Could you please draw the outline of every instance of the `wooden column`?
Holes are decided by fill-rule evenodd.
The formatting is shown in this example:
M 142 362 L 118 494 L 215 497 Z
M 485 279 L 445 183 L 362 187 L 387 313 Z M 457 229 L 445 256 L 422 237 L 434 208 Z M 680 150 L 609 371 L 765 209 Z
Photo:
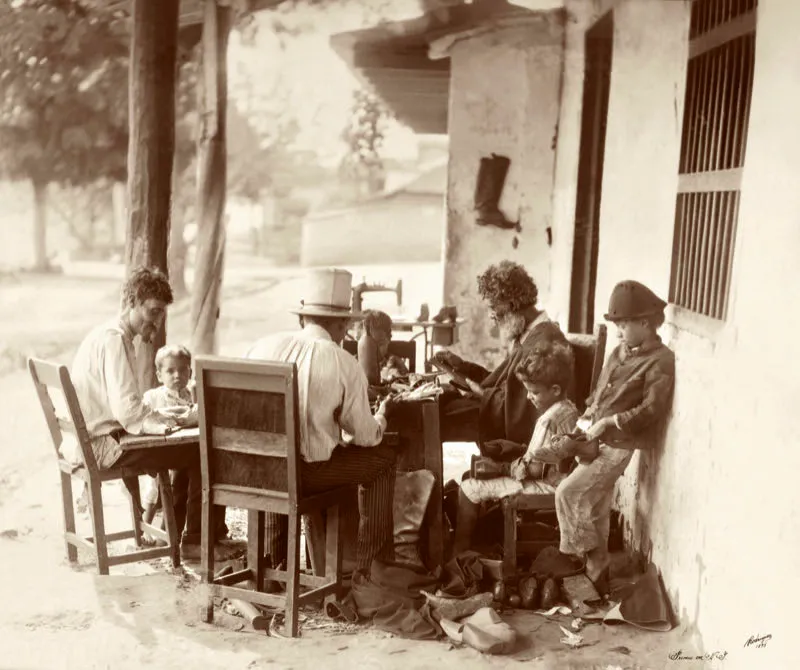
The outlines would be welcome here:
M 167 272 L 167 254 L 169 237 L 175 124 L 175 95 L 179 14 L 179 0 L 133 0 L 132 31 L 129 83 L 128 220 L 126 242 L 126 271 L 140 265 L 155 266 Z M 164 344 L 166 324 L 154 342 L 155 348 Z M 155 384 L 154 369 L 147 373 Z
M 223 266 L 225 235 L 224 215 L 226 192 L 227 49 L 231 23 L 231 8 L 218 5 L 215 0 L 205 0 L 202 44 L 201 107 L 201 133 L 199 150 L 198 199 L 198 230 L 194 269 L 191 316 L 193 353 L 211 354 L 215 352 L 215 333 L 219 311 Z

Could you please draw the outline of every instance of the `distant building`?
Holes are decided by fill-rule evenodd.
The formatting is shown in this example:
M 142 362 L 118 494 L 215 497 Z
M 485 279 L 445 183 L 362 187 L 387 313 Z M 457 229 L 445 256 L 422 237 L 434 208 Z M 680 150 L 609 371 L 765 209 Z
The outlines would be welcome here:
M 301 262 L 303 266 L 376 264 L 386 262 L 397 263 L 438 262 L 441 258 L 445 222 L 444 207 L 447 178 L 447 156 L 428 163 L 417 174 L 396 187 L 345 208 L 316 212 L 306 217 L 302 226 Z

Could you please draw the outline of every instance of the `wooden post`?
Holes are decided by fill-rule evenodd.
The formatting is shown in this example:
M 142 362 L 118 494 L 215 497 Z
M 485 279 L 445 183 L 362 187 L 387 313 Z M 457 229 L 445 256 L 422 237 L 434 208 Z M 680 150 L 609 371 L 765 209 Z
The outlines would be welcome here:
M 193 280 L 191 317 L 192 329 L 192 350 L 194 354 L 212 354 L 215 350 L 215 333 L 219 311 L 223 266 L 225 235 L 224 215 L 226 192 L 227 51 L 231 22 L 231 8 L 226 6 L 219 6 L 215 0 L 205 0 L 202 45 L 201 106 L 201 130 L 198 173 L 198 228 Z
M 155 266 L 168 273 L 167 256 L 169 238 L 175 123 L 175 94 L 180 0 L 133 0 L 132 31 L 129 83 L 128 226 L 126 241 L 126 260 L 127 272 L 138 265 Z M 166 324 L 153 343 L 153 351 L 166 341 Z M 155 371 L 152 365 L 149 383 L 155 385 Z

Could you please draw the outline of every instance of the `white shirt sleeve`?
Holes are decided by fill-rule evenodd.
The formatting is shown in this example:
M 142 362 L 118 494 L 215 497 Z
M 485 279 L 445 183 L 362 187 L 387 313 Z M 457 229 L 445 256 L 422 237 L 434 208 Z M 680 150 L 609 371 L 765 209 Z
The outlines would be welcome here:
M 343 390 L 343 399 L 339 423 L 343 431 L 352 436 L 352 443 L 361 446 L 375 446 L 381 442 L 386 428 L 386 419 L 382 416 L 376 417 L 372 415 L 368 397 L 368 386 L 365 374 L 355 359 L 348 354 L 346 358 L 342 358 Z
M 141 398 L 136 373 L 131 364 L 122 337 L 117 334 L 111 333 L 105 340 L 103 368 L 106 384 L 109 407 L 114 418 L 129 434 L 141 434 L 144 418 L 150 413 Z

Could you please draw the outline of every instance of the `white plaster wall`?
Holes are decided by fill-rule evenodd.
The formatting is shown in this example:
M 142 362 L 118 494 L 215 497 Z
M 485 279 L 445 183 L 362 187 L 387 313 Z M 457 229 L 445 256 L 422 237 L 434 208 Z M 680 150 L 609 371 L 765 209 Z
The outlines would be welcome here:
M 754 88 L 736 248 L 730 311 L 726 324 L 672 310 L 662 335 L 676 353 L 676 394 L 665 443 L 635 457 L 619 487 L 618 503 L 626 519 L 627 537 L 659 566 L 672 602 L 685 625 L 705 651 L 727 651 L 729 655 L 721 668 L 795 668 L 792 609 L 800 593 L 800 504 L 797 479 L 800 468 L 800 446 L 792 425 L 800 389 L 800 355 L 792 341 L 800 326 L 800 295 L 796 289 L 800 243 L 800 76 L 800 54 L 794 27 L 800 23 L 800 4 L 790 0 L 760 0 Z M 668 288 L 686 52 L 687 12 L 684 3 L 637 0 L 621 3 L 615 10 L 615 43 L 602 207 L 597 312 L 603 314 L 610 289 L 618 279 L 639 278 L 664 296 Z M 764 649 L 744 648 L 749 635 L 773 635 Z
M 506 258 L 524 264 L 539 286 L 541 304 L 547 307 L 549 298 L 549 250 L 545 230 L 552 225 L 552 192 L 554 161 L 554 141 L 558 116 L 563 44 L 562 12 L 540 14 L 535 20 L 458 42 L 451 52 L 450 115 L 449 121 L 450 155 L 448 175 L 447 226 L 444 249 L 445 271 L 444 293 L 446 302 L 457 306 L 468 322 L 461 329 L 459 351 L 473 360 L 493 363 L 499 350 L 499 341 L 491 336 L 488 314 L 477 293 L 477 276 L 489 265 Z M 499 206 L 511 220 L 521 219 L 522 233 L 477 226 L 473 211 L 475 186 L 480 158 L 494 153 L 510 157 L 511 164 Z M 519 247 L 513 250 L 512 239 L 517 234 Z
M 800 446 L 794 430 L 786 427 L 793 422 L 800 391 L 800 353 L 792 343 L 800 325 L 800 294 L 796 289 L 799 271 L 797 255 L 800 250 L 800 170 L 800 48 L 795 35 L 800 20 L 800 4 L 792 0 L 759 0 L 754 89 L 740 207 L 729 331 L 717 347 L 715 363 L 718 368 L 713 405 L 711 444 L 714 460 L 710 476 L 712 487 L 704 492 L 710 520 L 704 550 L 708 580 L 702 591 L 697 625 L 707 647 L 731 646 L 755 633 L 774 635 L 767 648 L 742 651 L 728 667 L 797 668 L 796 633 L 791 611 L 800 593 L 800 496 L 796 479 L 800 469 Z
M 569 316 L 575 212 L 577 193 L 577 182 L 580 153 L 581 127 L 584 77 L 585 33 L 596 21 L 612 8 L 615 0 L 566 0 L 565 45 L 554 175 L 553 196 L 553 244 L 550 256 L 550 271 L 549 314 L 564 328 L 568 327 Z
M 680 1 L 636 0 L 622 3 L 614 11 L 614 41 L 600 219 L 599 254 L 595 313 L 602 316 L 607 310 L 607 301 L 614 284 L 624 278 L 637 278 L 662 295 L 667 294 L 672 248 L 672 240 L 685 81 L 688 32 L 688 3 Z M 623 266 L 602 259 L 626 257 Z

